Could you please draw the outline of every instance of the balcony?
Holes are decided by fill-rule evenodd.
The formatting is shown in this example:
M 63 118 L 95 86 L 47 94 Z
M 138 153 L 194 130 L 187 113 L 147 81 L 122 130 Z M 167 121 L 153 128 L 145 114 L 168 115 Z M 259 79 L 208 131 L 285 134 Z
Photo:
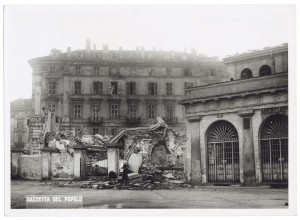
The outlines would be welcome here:
M 126 117 L 126 124 L 129 125 L 137 125 L 141 123 L 141 118 L 139 117 Z
M 173 124 L 177 123 L 177 117 L 164 117 L 163 120 L 168 124 Z
M 103 122 L 103 117 L 89 117 L 89 123 L 92 124 L 102 124 Z

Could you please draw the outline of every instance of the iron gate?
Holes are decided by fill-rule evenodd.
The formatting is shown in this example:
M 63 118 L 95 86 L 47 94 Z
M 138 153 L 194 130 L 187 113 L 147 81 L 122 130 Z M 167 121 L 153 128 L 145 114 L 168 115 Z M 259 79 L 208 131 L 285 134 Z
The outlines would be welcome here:
M 236 130 L 233 125 L 226 121 L 219 121 L 211 125 L 207 133 L 207 139 L 208 161 L 208 182 L 234 182 L 239 181 L 240 177 L 239 158 L 239 148 L 238 135 Z
M 101 150 L 90 149 L 87 151 L 86 168 L 86 172 L 87 176 L 91 177 L 92 176 L 104 176 L 108 175 L 108 170 L 107 172 L 108 167 L 107 160 L 107 150 L 108 149 L 104 148 Z
M 262 175 L 262 181 L 267 182 L 279 182 L 288 180 L 288 117 L 283 115 L 275 115 L 268 118 L 264 123 L 261 132 L 260 140 L 261 148 L 261 153 Z

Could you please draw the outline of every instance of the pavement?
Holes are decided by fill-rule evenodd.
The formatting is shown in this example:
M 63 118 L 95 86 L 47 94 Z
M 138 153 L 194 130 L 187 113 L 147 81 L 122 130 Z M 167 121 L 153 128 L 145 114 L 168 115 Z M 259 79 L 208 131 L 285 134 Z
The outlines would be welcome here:
M 280 208 L 284 209 L 288 208 L 288 189 L 278 189 L 270 188 L 265 186 L 255 187 L 225 186 L 199 186 L 195 188 L 182 188 L 171 190 L 125 190 L 82 188 L 58 187 L 50 182 L 38 181 L 11 180 L 11 208 L 16 209 L 22 209 L 26 208 L 26 195 L 73 195 L 82 196 L 83 200 L 83 208 L 90 209 L 95 209 L 108 208 L 113 209 L 117 208 L 144 209 L 178 209 L 182 208 L 197 209 L 216 209 L 223 208 L 236 209 L 259 208 Z

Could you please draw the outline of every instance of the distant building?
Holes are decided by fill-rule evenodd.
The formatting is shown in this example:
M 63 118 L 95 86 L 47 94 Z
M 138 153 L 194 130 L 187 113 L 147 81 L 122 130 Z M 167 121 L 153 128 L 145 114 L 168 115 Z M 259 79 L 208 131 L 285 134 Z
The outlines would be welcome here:
M 228 68 L 228 82 L 219 83 L 189 88 L 185 91 L 190 94 L 180 102 L 185 106 L 187 123 L 188 142 L 186 156 L 186 173 L 190 181 L 197 183 L 230 183 L 234 182 L 248 184 L 283 182 L 288 182 L 288 45 L 284 44 L 279 46 L 226 57 L 224 61 Z
M 32 108 L 31 99 L 19 99 L 11 102 L 10 106 L 11 124 L 11 147 L 14 148 L 24 148 L 24 146 L 28 143 L 29 139 L 29 134 L 28 121 L 27 121 L 30 117 L 32 112 Z
M 123 50 L 109 50 L 108 45 L 103 45 L 103 50 L 96 50 L 96 45 L 91 50 L 91 42 L 87 38 L 86 49 L 72 51 L 69 47 L 66 53 L 56 49 L 51 50 L 51 55 L 32 59 L 29 62 L 33 70 L 33 98 L 34 120 L 38 121 L 37 117 L 43 113 L 42 108 L 46 108 L 56 116 L 56 120 L 60 130 L 79 130 L 82 126 L 87 128 L 91 134 L 104 134 L 113 135 L 119 130 L 127 127 L 148 126 L 154 122 L 157 116 L 163 117 L 167 124 L 181 131 L 185 131 L 184 108 L 177 103 L 184 97 L 186 87 L 197 86 L 224 81 L 225 65 L 215 57 L 208 57 L 197 54 L 195 50 L 190 53 L 183 52 L 147 50 L 139 46 L 135 51 Z M 38 136 L 33 136 L 33 144 Z

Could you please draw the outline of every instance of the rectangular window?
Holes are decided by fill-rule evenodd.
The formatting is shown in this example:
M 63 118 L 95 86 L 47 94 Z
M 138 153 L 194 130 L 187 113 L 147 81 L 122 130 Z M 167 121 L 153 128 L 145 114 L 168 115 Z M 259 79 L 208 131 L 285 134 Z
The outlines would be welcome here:
M 244 129 L 250 129 L 250 118 L 244 118 L 243 121 L 243 125 Z
M 23 128 L 23 122 L 24 124 L 23 120 L 18 120 L 17 123 L 17 128 Z
M 94 104 L 92 107 L 92 117 L 94 118 L 98 118 L 99 116 L 100 109 L 98 104 Z
M 75 86 L 75 94 L 81 94 L 81 82 L 80 81 L 76 81 L 74 82 Z
M 149 119 L 155 119 L 155 112 L 156 108 L 155 110 L 155 104 L 148 104 L 147 107 L 147 115 Z
M 166 94 L 169 95 L 173 95 L 173 90 L 172 83 L 166 83 Z
M 129 104 L 128 109 L 128 113 L 129 117 L 137 117 L 137 105 L 135 104 Z
M 148 95 L 157 95 L 157 83 L 148 83 Z
M 93 94 L 102 94 L 103 88 L 103 83 L 98 81 L 94 82 L 93 83 Z
M 56 73 L 56 67 L 54 66 L 50 66 L 50 73 L 52 74 Z
M 114 119 L 118 118 L 119 108 L 118 104 L 112 104 L 111 107 L 111 118 Z
M 186 82 L 184 83 L 184 87 L 185 93 L 184 91 L 185 95 L 189 95 L 189 93 L 185 90 L 188 88 L 193 87 L 193 83 Z
M 52 82 L 48 82 L 48 93 L 51 94 L 56 94 L 56 84 L 58 84 L 54 81 L 50 81 Z
M 80 66 L 76 66 L 75 69 L 75 71 L 76 75 L 80 75 L 81 73 L 81 67 Z
M 93 128 L 93 135 L 99 134 L 99 128 Z
M 113 81 L 112 83 L 111 81 L 111 94 L 114 95 L 118 94 L 118 82 Z
M 154 74 L 154 69 L 152 68 L 150 68 L 148 74 L 149 77 L 152 77 Z
M 183 71 L 183 76 L 191 76 L 191 72 L 189 68 L 184 68 Z
M 74 117 L 77 118 L 81 118 L 81 105 L 79 104 L 75 104 L 74 107 Z
M 174 106 L 172 105 L 167 105 L 166 108 L 166 117 L 169 118 L 173 118 L 174 116 Z
M 56 105 L 54 104 L 48 104 L 48 108 L 51 113 L 55 113 L 56 107 Z
M 136 95 L 136 82 L 127 82 L 127 94 L 130 95 Z
M 95 75 L 99 75 L 99 67 L 94 67 L 94 73 Z
M 167 75 L 170 76 L 172 69 L 171 67 L 167 67 L 166 70 Z

